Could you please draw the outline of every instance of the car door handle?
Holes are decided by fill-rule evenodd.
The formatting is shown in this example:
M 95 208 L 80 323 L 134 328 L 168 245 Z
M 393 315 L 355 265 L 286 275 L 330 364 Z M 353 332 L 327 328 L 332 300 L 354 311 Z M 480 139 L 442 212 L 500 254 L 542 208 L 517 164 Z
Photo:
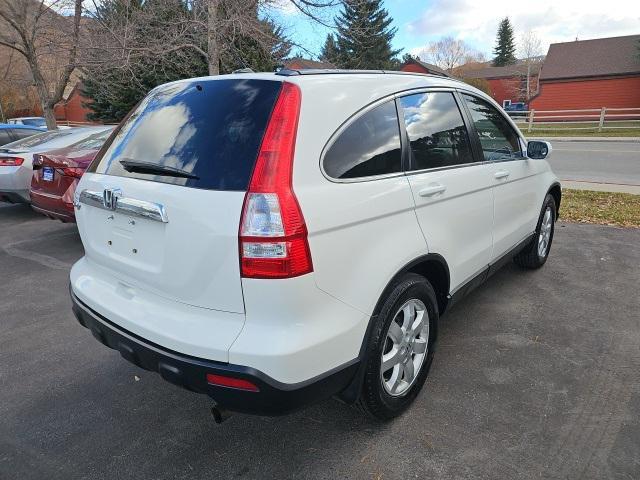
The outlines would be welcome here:
M 497 179 L 501 179 L 509 177 L 510 173 L 508 171 L 502 170 L 500 170 L 494 173 L 494 177 Z
M 419 191 L 419 195 L 422 197 L 429 197 L 435 195 L 439 193 L 443 193 L 446 189 L 446 186 L 445 186 L 441 184 L 436 184 L 424 188 Z

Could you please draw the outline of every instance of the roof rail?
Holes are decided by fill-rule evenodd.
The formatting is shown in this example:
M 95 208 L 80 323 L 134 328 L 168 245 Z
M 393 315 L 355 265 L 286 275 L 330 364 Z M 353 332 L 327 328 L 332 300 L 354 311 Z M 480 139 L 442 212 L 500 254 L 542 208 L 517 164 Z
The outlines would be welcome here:
M 426 73 L 410 72 L 391 70 L 360 70 L 338 69 L 295 69 L 283 68 L 274 73 L 275 75 L 284 76 L 314 75 L 333 74 L 376 74 L 399 75 L 422 76 L 440 78 L 444 78 L 448 80 L 465 83 L 459 79 L 449 76 L 445 76 L 438 73 Z

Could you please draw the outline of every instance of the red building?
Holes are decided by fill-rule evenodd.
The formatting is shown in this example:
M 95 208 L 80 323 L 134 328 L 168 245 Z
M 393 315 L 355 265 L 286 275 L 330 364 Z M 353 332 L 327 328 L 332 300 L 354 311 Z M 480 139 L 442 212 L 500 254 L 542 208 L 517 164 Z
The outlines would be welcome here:
M 640 35 L 625 36 L 551 44 L 543 67 L 540 74 L 540 89 L 538 94 L 530 103 L 530 108 L 540 111 L 551 110 L 615 108 L 640 108 L 640 58 L 638 58 L 638 45 L 640 41 Z
M 486 88 L 491 96 L 502 106 L 506 106 L 511 103 L 520 102 L 527 102 L 528 97 L 534 96 L 538 89 L 538 78 L 540 67 L 540 61 L 535 61 L 528 64 L 520 60 L 517 64 L 498 67 L 491 66 L 491 63 L 477 64 L 470 66 L 462 66 L 455 70 L 455 75 L 463 79 L 472 79 L 486 82 Z M 527 76 L 529 80 L 529 86 L 527 91 Z
M 400 71 L 419 73 L 437 75 L 448 77 L 450 76 L 447 72 L 440 68 L 436 66 L 422 61 L 414 58 L 413 58 L 401 66 Z
M 83 104 L 90 103 L 90 100 L 82 95 L 82 83 L 78 82 L 66 95 L 64 100 L 55 105 L 54 110 L 54 114 L 57 122 L 64 124 L 66 122 L 77 122 L 82 123 L 89 122 L 87 115 L 92 111 Z
M 294 57 L 284 62 L 285 68 L 293 70 L 314 69 L 335 69 L 336 66 L 328 62 L 312 60 L 298 57 Z

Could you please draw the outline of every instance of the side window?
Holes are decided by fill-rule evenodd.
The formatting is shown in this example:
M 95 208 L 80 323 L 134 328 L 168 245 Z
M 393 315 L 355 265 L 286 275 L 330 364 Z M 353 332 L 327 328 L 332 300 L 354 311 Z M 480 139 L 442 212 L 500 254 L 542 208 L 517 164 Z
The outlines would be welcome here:
M 8 129 L 4 129 L 0 130 L 0 145 L 4 145 L 12 141 L 12 138 L 10 137 Z
M 373 176 L 401 172 L 401 148 L 399 127 L 395 103 L 391 100 L 372 109 L 359 117 L 344 130 L 326 152 L 323 163 L 325 172 L 333 178 L 342 179 Z
M 431 92 L 406 96 L 399 99 L 402 110 L 411 149 L 411 170 L 418 170 L 463 164 L 473 162 L 469 139 L 462 116 L 452 93 L 448 92 Z
M 480 142 L 484 157 L 486 161 L 506 160 L 510 160 L 522 157 L 519 138 L 515 131 L 499 111 L 487 102 L 471 95 L 463 94 L 472 117 Z

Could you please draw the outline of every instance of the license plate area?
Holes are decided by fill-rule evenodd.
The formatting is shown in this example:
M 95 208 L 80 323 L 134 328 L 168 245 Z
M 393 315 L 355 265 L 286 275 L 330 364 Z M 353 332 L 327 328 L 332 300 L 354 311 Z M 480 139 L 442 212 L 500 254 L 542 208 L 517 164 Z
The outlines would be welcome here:
M 43 181 L 52 182 L 54 179 L 54 169 L 53 167 L 45 166 L 42 170 L 42 177 Z

